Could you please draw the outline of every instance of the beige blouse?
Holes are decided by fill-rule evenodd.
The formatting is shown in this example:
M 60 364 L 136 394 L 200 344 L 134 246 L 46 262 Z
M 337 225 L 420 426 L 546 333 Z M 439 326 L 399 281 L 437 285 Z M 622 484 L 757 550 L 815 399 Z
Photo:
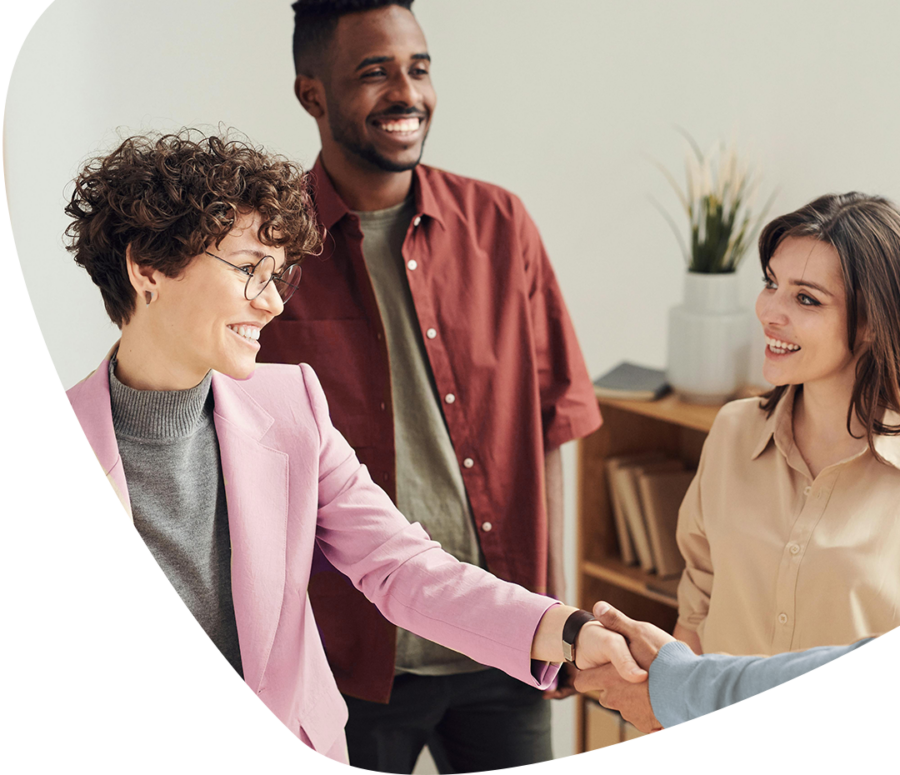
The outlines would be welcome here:
M 680 625 L 697 631 L 704 653 L 771 654 L 819 646 L 848 644 L 868 635 L 880 634 L 900 625 L 900 437 L 877 436 L 874 447 L 890 464 L 878 463 L 869 449 L 825 469 L 814 479 L 793 441 L 792 418 L 795 388 L 789 389 L 768 421 L 756 398 L 728 403 L 719 413 L 705 443 L 697 473 L 680 509 L 676 540 L 687 563 L 678 590 Z M 889 412 L 885 422 L 896 425 L 899 416 Z

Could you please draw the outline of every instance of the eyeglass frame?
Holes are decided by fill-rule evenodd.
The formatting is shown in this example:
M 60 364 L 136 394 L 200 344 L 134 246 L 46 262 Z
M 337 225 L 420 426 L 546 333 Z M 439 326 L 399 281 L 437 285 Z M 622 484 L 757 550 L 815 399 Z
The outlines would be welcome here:
M 267 259 L 271 258 L 274 266 L 275 258 L 270 255 L 264 256 L 248 269 L 234 264 L 208 251 L 203 251 L 207 255 L 214 258 L 247 275 L 247 279 L 244 288 L 244 297 L 249 301 L 258 298 L 275 279 L 292 290 L 285 296 L 279 295 L 283 304 L 286 304 L 298 287 L 297 284 L 302 276 L 302 268 L 298 263 L 292 264 L 279 272 L 274 272 L 260 289 L 258 293 L 251 297 L 249 293 L 249 285 L 254 276 L 256 268 Z M 291 271 L 293 283 L 283 279 L 285 271 Z

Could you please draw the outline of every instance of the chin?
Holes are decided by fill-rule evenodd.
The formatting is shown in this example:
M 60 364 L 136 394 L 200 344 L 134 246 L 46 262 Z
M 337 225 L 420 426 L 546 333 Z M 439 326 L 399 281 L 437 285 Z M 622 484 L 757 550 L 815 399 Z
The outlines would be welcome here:
M 231 364 L 228 368 L 221 370 L 224 375 L 236 380 L 245 380 L 250 378 L 256 370 L 258 364 L 254 361 L 249 363 Z

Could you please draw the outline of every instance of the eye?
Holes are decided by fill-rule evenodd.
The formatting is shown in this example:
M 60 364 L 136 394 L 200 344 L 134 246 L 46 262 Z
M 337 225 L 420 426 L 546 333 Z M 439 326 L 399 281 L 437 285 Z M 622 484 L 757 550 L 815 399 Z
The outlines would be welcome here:
M 429 73 L 428 69 L 420 66 L 411 69 L 409 74 L 415 77 L 428 77 Z
M 762 281 L 766 290 L 773 290 L 777 289 L 777 285 L 774 279 L 768 276 L 763 276 Z
M 373 80 L 377 78 L 385 76 L 385 72 L 383 68 L 378 68 L 378 69 L 367 71 L 362 74 L 361 77 L 364 80 Z
M 820 302 L 807 294 L 803 293 L 798 293 L 797 299 L 800 304 L 804 306 L 821 306 Z

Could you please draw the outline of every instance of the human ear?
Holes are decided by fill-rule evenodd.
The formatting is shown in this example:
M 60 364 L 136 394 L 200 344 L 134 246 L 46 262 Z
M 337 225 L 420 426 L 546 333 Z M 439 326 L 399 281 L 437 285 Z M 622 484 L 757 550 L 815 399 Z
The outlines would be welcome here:
M 156 298 L 159 290 L 159 281 L 160 271 L 148 265 L 139 264 L 134 258 L 131 243 L 126 247 L 126 264 L 129 280 L 137 295 L 139 300 L 143 300 L 147 306 Z
M 306 112 L 317 120 L 325 116 L 325 108 L 324 89 L 321 81 L 306 75 L 298 74 L 295 79 L 294 90 L 296 97 Z

